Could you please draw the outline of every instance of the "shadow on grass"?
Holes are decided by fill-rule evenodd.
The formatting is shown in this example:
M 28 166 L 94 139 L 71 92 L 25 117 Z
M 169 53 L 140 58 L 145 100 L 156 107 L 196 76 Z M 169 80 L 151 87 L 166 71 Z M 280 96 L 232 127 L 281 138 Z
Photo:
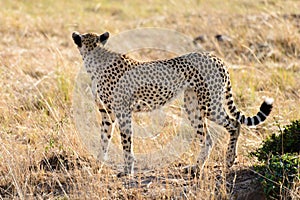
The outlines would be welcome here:
M 184 199 L 201 197 L 201 199 L 265 199 L 262 189 L 258 181 L 258 176 L 254 173 L 252 169 L 240 166 L 235 166 L 227 172 L 223 167 L 206 167 L 203 173 L 186 172 L 181 165 L 177 165 L 162 169 L 139 173 L 129 176 L 117 178 L 117 172 L 112 171 L 108 172 L 99 172 L 99 164 L 91 159 L 78 157 L 62 152 L 61 154 L 51 153 L 43 159 L 35 166 L 31 166 L 28 172 L 24 172 L 29 174 L 27 184 L 26 194 L 22 195 L 26 197 L 44 197 L 42 198 L 52 197 L 59 198 L 80 197 L 85 193 L 96 192 L 95 197 L 97 195 L 108 198 L 127 199 L 151 199 L 155 198 L 176 199 Z M 16 185 L 13 181 L 3 181 L 0 186 L 0 196 L 5 199 L 20 198 Z M 105 189 L 109 191 L 105 194 L 98 191 L 82 191 L 83 180 L 88 184 L 94 184 L 99 185 L 100 190 Z M 90 175 L 96 177 L 96 183 L 89 182 L 89 178 L 82 175 L 86 169 L 90 169 Z M 104 185 L 107 188 L 100 188 Z M 98 190 L 94 188 L 91 190 Z M 107 177 L 102 179 L 101 177 Z

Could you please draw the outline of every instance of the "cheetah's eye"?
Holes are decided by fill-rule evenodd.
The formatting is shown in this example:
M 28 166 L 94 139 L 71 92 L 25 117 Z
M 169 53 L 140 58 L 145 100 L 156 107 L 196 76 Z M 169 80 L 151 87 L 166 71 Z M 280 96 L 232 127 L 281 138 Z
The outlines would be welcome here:
M 82 47 L 82 43 L 80 35 L 74 32 L 72 35 L 72 39 L 73 37 L 74 42 L 79 48 Z

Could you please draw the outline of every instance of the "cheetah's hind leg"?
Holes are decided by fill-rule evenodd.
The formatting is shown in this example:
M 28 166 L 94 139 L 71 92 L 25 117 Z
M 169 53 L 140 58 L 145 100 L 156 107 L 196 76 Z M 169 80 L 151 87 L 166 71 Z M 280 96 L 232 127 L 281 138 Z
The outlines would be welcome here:
M 226 158 L 226 163 L 228 168 L 229 168 L 233 165 L 236 158 L 237 152 L 237 147 L 238 137 L 240 133 L 240 129 L 241 125 L 238 121 L 234 120 L 233 119 L 232 124 L 234 124 L 234 128 L 231 128 L 227 131 L 230 133 L 230 137 L 229 144 L 227 149 Z
M 185 168 L 184 171 L 186 172 L 190 172 L 193 174 L 195 174 L 202 171 L 211 151 L 213 144 L 213 143 L 210 136 L 207 131 L 207 125 L 204 118 L 204 111 L 199 107 L 202 105 L 199 101 L 199 99 L 197 93 L 192 89 L 187 89 L 184 93 L 184 106 L 186 111 L 188 115 L 188 118 L 192 126 L 196 132 L 196 136 L 195 138 L 200 147 L 200 152 L 197 159 L 197 165 L 190 167 Z
M 232 166 L 234 162 L 236 157 L 237 145 L 238 138 L 240 131 L 240 124 L 239 122 L 228 115 L 222 104 L 216 104 L 218 105 L 214 105 L 215 109 L 211 109 L 212 111 L 209 116 L 210 120 L 215 122 L 219 125 L 223 127 L 229 132 L 230 136 L 230 141 L 227 149 L 226 158 L 227 167 L 231 167 Z M 216 110 L 220 110 L 220 112 L 216 112 Z

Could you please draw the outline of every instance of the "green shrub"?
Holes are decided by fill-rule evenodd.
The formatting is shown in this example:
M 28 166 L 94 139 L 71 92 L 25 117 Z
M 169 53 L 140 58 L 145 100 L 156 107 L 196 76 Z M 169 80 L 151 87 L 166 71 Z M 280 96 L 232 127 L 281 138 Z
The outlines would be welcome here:
M 280 128 L 280 133 L 279 135 L 273 134 L 267 139 L 263 142 L 263 144 L 259 149 L 254 152 L 251 153 L 251 155 L 257 157 L 259 161 L 267 161 L 270 156 L 273 155 L 282 155 L 286 153 L 300 153 L 300 120 L 295 120 L 297 121 L 293 121 L 290 125 L 285 126 L 283 132 Z
M 263 176 L 260 176 L 260 180 L 267 198 L 270 199 L 290 199 L 289 191 L 292 187 L 295 181 L 300 181 L 299 167 L 300 165 L 300 121 L 293 121 L 290 125 L 285 126 L 283 131 L 280 130 L 280 135 L 272 134 L 269 138 L 264 141 L 262 146 L 254 152 L 251 153 L 251 155 L 256 157 L 260 161 L 259 165 L 254 166 L 255 171 Z
M 299 177 L 299 172 L 300 160 L 298 155 L 288 154 L 281 155 L 276 155 L 271 157 L 268 162 L 261 165 L 254 166 L 255 171 L 262 175 L 259 179 L 263 187 L 265 193 L 268 199 L 279 199 L 283 196 L 288 197 L 289 195 L 288 190 L 292 188 L 294 181 L 299 180 L 300 176 Z

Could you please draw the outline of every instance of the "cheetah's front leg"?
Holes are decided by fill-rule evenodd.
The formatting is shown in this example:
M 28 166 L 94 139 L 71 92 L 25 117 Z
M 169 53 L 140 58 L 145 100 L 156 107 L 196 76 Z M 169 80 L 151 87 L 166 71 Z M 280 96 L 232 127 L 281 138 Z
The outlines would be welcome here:
M 111 109 L 111 104 L 109 103 L 103 103 L 106 102 L 110 102 L 106 99 L 100 98 L 100 96 L 97 92 L 97 82 L 92 82 L 92 91 L 94 98 L 96 106 L 97 105 L 99 112 L 101 116 L 101 126 L 100 131 L 101 141 L 100 139 L 101 146 L 101 150 L 102 150 L 98 155 L 98 159 L 102 160 L 107 161 L 108 157 L 107 152 L 108 154 L 108 147 L 111 137 L 115 123 L 115 115 L 113 111 Z
M 101 132 L 101 139 L 102 155 L 105 161 L 106 160 L 108 159 L 107 152 L 108 154 L 108 147 L 109 141 L 111 138 L 111 137 L 113 130 L 115 120 L 115 116 L 113 112 L 109 110 L 105 109 L 105 107 L 101 107 L 100 106 L 99 111 L 101 114 L 102 121 Z
M 134 160 L 135 160 L 132 147 L 132 134 L 133 136 L 131 117 L 131 112 L 126 112 L 126 110 L 127 109 L 120 109 L 121 111 L 125 111 L 125 112 L 122 112 L 116 113 L 120 130 L 121 138 L 121 142 L 123 150 L 124 164 L 124 174 L 131 174 L 133 173 L 134 165 Z

